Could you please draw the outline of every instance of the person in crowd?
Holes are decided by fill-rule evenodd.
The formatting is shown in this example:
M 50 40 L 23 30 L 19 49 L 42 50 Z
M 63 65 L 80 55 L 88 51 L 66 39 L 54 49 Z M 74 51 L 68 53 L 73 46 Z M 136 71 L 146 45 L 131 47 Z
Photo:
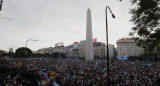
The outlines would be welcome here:
M 44 73 L 48 75 L 53 70 L 56 74 L 54 81 L 61 86 L 107 86 L 107 75 L 108 77 L 107 70 L 107 65 L 105 60 L 86 61 L 82 60 L 61 59 L 43 58 L 29 58 L 24 60 L 23 58 L 16 58 L 14 59 L 9 59 L 13 63 L 5 65 L 3 66 L 9 69 L 4 71 L 6 71 L 6 74 L 8 70 L 13 70 L 13 72 L 8 72 L 8 75 L 10 75 L 10 77 L 6 78 L 2 84 L 5 84 L 5 86 L 13 85 L 24 86 L 28 86 L 32 84 L 32 86 L 42 86 L 46 81 L 44 81 L 45 77 L 39 72 L 43 70 Z M 155 63 L 154 62 L 146 63 L 148 62 L 132 61 L 114 61 L 114 62 L 110 67 L 110 75 L 109 77 L 111 86 L 160 86 L 160 70 L 159 66 Z M 51 84 L 52 80 L 47 82 L 49 83 L 44 85 L 46 85 L 55 86 Z M 23 64 L 22 68 L 17 65 L 18 63 L 23 63 Z M 0 72 L 2 75 L 2 70 L 5 70 L 1 68 Z M 18 72 L 15 73 L 16 69 Z

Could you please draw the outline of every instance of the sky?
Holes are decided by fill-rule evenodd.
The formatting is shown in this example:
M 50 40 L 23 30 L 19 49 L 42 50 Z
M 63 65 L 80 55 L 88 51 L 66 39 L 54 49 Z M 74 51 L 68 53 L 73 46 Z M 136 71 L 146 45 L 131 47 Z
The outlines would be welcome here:
M 97 38 L 97 41 L 106 43 L 106 34 L 105 11 L 105 6 L 109 6 L 116 17 L 117 18 L 113 19 L 110 12 L 108 10 L 107 16 L 108 14 L 108 22 L 109 44 L 113 44 L 116 48 L 117 47 L 116 43 L 118 39 L 120 39 L 124 37 L 129 37 L 129 32 L 131 32 L 131 29 L 133 25 L 129 20 L 131 19 L 131 15 L 129 13 L 129 8 L 131 7 L 130 0 L 124 0 L 120 3 L 119 0 L 3 0 L 3 4 L 2 9 L 0 12 L 0 17 L 5 17 L 0 19 L 0 50 L 4 50 L 8 51 L 11 46 L 14 50 L 20 47 L 24 47 L 27 40 L 30 39 L 37 40 L 39 41 L 28 41 L 27 43 L 27 47 L 34 51 L 38 50 L 38 49 L 50 47 L 54 47 L 56 43 L 60 42 L 64 42 L 64 46 L 68 46 L 69 45 L 74 43 L 72 42 L 78 42 L 86 39 L 86 25 L 87 9 L 89 8 L 91 9 L 92 21 L 92 28 L 93 38 Z M 11 18 L 12 20 L 7 19 L 3 19 L 6 18 Z

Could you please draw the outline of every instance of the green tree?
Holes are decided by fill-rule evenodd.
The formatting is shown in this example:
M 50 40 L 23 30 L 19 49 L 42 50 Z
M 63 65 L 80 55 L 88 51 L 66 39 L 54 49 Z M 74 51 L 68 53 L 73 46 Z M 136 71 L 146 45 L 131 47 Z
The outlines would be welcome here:
M 51 57 L 51 54 L 47 53 L 45 53 L 44 52 L 43 57 L 48 58 L 46 57 Z
M 30 57 L 32 55 L 32 51 L 28 48 L 26 47 L 22 47 L 17 49 L 16 49 L 15 53 L 15 57 Z
M 64 53 L 60 53 L 61 58 L 66 58 L 66 54 Z
M 136 40 L 138 42 L 137 45 L 144 47 L 145 51 L 144 49 L 144 56 L 153 56 L 157 57 L 160 55 L 158 54 L 160 51 L 160 36 L 159 38 L 160 34 L 160 0 L 130 0 L 130 1 L 132 4 L 132 6 L 130 10 L 130 13 L 132 16 L 130 21 L 135 25 L 132 29 L 132 32 L 129 33 L 129 35 L 137 35 Z M 118 0 L 121 1 L 125 1 L 123 0 Z
M 3 0 L 0 0 L 0 12 L 2 9 Z
M 60 57 L 60 56 L 59 52 L 56 52 L 51 55 L 53 56 L 51 57 L 56 58 Z
M 9 57 L 13 57 L 14 56 L 14 52 L 8 52 L 7 54 Z
M 6 51 L 2 50 L 0 50 L 0 57 L 4 57 L 6 55 Z
M 157 54 L 158 55 L 157 53 L 159 52 L 158 50 L 160 47 L 160 36 L 159 38 L 160 34 L 160 0 L 130 0 L 132 4 L 132 8 L 130 9 L 130 13 L 132 16 L 130 21 L 134 23 L 135 26 L 132 28 L 132 32 L 129 33 L 129 35 L 134 35 L 132 36 L 137 35 L 138 37 L 137 36 L 136 40 L 138 43 L 137 45 L 141 46 L 145 48 L 145 50 L 144 54 L 146 55 L 148 54 L 149 56 Z M 125 0 L 121 0 L 119 1 L 123 1 Z
M 52 58 L 66 58 L 66 54 L 61 52 L 56 52 L 52 54 Z
M 136 34 L 140 37 L 137 38 L 137 40 L 139 43 L 139 45 L 148 46 L 148 44 L 154 44 L 154 47 L 158 45 L 159 45 L 160 39 L 159 37 L 160 33 L 160 26 L 159 28 L 160 20 L 160 0 L 131 0 L 132 4 L 136 6 L 130 10 L 131 16 L 132 14 L 131 22 L 133 22 L 135 26 L 132 28 L 133 32 L 129 34 L 132 35 Z

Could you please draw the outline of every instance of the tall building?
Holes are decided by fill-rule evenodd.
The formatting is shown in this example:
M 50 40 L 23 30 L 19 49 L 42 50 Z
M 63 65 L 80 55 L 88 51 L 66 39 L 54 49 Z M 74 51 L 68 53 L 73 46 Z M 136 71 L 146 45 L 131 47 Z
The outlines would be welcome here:
M 66 58 L 70 57 L 68 55 L 68 46 L 64 46 L 64 52 L 66 56 Z
M 49 49 L 48 51 L 48 48 L 41 48 L 43 49 L 39 49 L 35 52 L 42 54 L 48 53 Z
M 134 56 L 138 56 L 142 54 L 143 52 L 143 48 L 142 48 L 138 46 L 137 47 L 137 42 L 133 39 L 135 38 L 121 38 L 123 39 L 119 39 L 117 42 L 117 56 L 120 57 L 125 57 Z
M 13 48 L 9 48 L 9 52 L 13 52 Z
M 86 56 L 86 43 L 85 42 L 81 42 L 79 43 L 78 52 L 78 56 L 79 58 L 84 59 Z
M 84 42 L 85 40 L 82 42 L 81 40 L 80 43 L 76 42 L 75 42 L 72 44 L 68 46 L 68 57 L 74 59 L 78 59 L 76 58 L 81 59 L 85 59 L 86 55 L 86 43 Z M 93 43 L 93 58 L 98 59 L 105 59 L 105 43 L 99 42 L 95 42 L 97 43 Z
M 92 35 L 92 24 L 91 15 L 91 11 L 88 7 L 87 13 L 87 17 L 86 30 L 86 55 L 85 59 L 88 60 L 94 60 L 93 53 L 93 43 L 92 38 L 93 40 Z
M 60 53 L 64 53 L 69 52 L 65 50 L 62 42 L 58 42 L 60 43 L 56 43 L 55 46 L 56 47 L 51 47 L 39 49 L 35 52 L 42 54 L 48 53 L 51 54 L 58 52 Z
M 94 58 L 97 59 L 105 59 L 105 43 L 100 42 L 97 42 L 93 43 L 94 54 Z
M 109 52 L 109 58 L 111 58 L 115 57 L 115 50 L 114 45 L 110 44 L 108 44 Z M 105 46 L 105 56 L 107 56 L 107 46 Z
M 67 52 L 68 50 L 68 58 L 74 58 L 73 55 L 74 57 L 73 52 L 73 45 L 69 45 L 68 48 Z
M 64 42 L 60 42 L 58 43 L 57 44 L 56 42 L 55 47 L 60 47 L 64 46 L 63 43 Z

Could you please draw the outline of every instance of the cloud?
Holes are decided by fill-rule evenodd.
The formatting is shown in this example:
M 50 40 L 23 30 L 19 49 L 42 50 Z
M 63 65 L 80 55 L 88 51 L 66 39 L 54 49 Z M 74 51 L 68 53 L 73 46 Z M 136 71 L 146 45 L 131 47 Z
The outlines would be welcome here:
M 25 41 L 30 38 L 34 39 L 43 40 L 43 42 L 39 41 L 32 44 L 34 45 L 28 45 L 34 50 L 36 50 L 45 46 L 54 46 L 55 43 L 60 42 L 64 42 L 65 45 L 68 45 L 76 41 L 84 40 L 86 37 L 85 38 L 86 32 L 86 16 L 87 12 L 86 12 L 88 8 L 91 8 L 92 15 L 92 19 L 93 37 L 97 37 L 98 41 L 105 42 L 106 37 L 105 30 L 105 7 L 106 5 L 110 6 L 112 10 L 115 14 L 117 18 L 113 20 L 110 16 L 110 13 L 108 13 L 109 31 L 109 43 L 114 44 L 116 44 L 116 40 L 117 40 L 121 37 L 125 37 L 128 33 L 131 25 L 128 21 L 130 16 L 127 12 L 129 9 L 128 10 L 129 5 L 127 5 L 128 1 L 121 2 L 114 0 L 60 0 L 4 0 L 3 7 L 3 9 L 0 16 L 8 17 L 13 19 L 13 21 L 4 20 L 0 20 L 0 32 L 2 32 L 2 34 L 0 34 L 0 42 L 2 49 L 8 50 L 8 46 L 10 46 L 8 42 L 15 40 L 14 44 L 12 45 L 24 46 Z M 117 37 L 113 39 L 112 38 L 112 37 Z M 6 39 L 4 40 L 1 39 Z

